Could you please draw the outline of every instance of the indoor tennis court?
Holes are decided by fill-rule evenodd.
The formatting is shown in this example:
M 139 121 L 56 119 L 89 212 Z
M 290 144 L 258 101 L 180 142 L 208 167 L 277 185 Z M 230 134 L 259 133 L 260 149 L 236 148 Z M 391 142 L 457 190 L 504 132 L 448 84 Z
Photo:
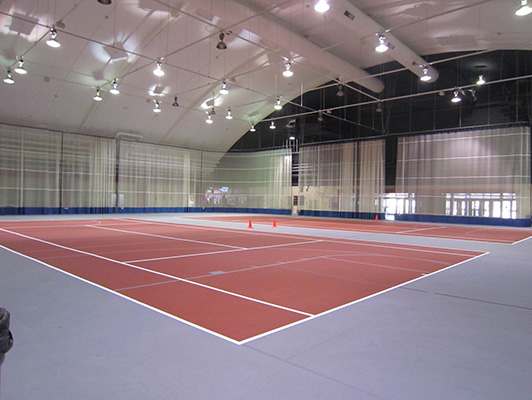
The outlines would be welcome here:
M 279 390 L 302 399 L 301 384 L 310 389 L 313 396 L 364 394 L 360 387 L 391 395 L 397 385 L 374 380 L 364 370 L 370 363 L 381 372 L 412 378 L 422 365 L 444 372 L 452 382 L 467 385 L 468 379 L 459 371 L 448 373 L 449 365 L 480 365 L 475 346 L 494 346 L 487 353 L 494 364 L 511 359 L 517 369 L 526 364 L 526 344 L 519 339 L 520 331 L 529 326 L 530 300 L 528 282 L 531 231 L 517 228 L 454 226 L 392 222 L 232 214 L 139 214 L 120 217 L 4 217 L 0 227 L 2 279 L 0 285 L 2 295 L 11 299 L 16 312 L 15 339 L 33 345 L 10 352 L 10 368 L 3 368 L 3 382 L 17 382 L 17 371 L 28 371 L 28 362 L 33 363 L 36 380 L 24 387 L 28 393 L 48 387 L 55 392 L 59 380 L 67 379 L 82 387 L 76 371 L 80 368 L 102 384 L 90 392 L 133 396 L 158 381 L 163 389 L 157 394 L 164 397 L 166 388 L 192 396 L 208 396 L 214 392 L 233 393 L 235 383 L 245 393 L 255 393 L 261 385 L 255 374 L 265 374 L 283 385 L 280 389 L 265 389 L 269 394 Z M 170 376 L 192 379 L 194 383 L 162 383 Z M 482 372 L 506 380 L 514 367 L 504 372 Z M 507 387 L 497 379 L 499 390 L 524 390 L 524 386 Z M 415 389 L 415 393 L 430 393 L 434 384 Z M 393 361 L 398 357 L 409 361 L 407 365 Z M 120 365 L 128 372 L 112 372 Z M 40 352 L 39 360 L 32 361 L 34 352 Z M 64 393 L 72 391 L 65 381 Z M 438 236 L 449 229 L 444 238 Z
M 377 242 L 304 236 L 254 231 L 249 230 L 228 229 L 127 219 L 121 220 L 104 220 L 50 221 L 22 223 L 4 223 L 0 229 L 0 240 L 6 248 L 174 317 L 181 321 L 236 343 L 242 343 L 349 305 L 366 298 L 480 256 L 484 253 L 404 245 L 386 245 Z

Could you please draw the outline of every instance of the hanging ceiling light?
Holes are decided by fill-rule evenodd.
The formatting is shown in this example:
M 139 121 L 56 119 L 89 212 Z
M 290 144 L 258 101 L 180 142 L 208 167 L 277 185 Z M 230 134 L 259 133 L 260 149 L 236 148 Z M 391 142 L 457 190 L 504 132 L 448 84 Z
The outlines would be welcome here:
M 274 121 L 271 121 L 271 124 L 269 128 L 273 130 L 273 129 L 277 129 L 276 128 Z
M 281 110 L 282 108 L 282 106 L 280 102 L 280 97 L 278 97 L 276 101 L 276 105 L 275 103 L 274 108 L 276 110 Z
M 219 91 L 220 94 L 225 95 L 229 93 L 228 88 L 227 90 L 227 85 L 226 81 L 223 81 L 221 89 Z
M 322 13 L 324 13 L 329 10 L 330 6 L 327 0 L 318 0 L 315 5 L 314 7 L 315 11 Z
M 208 124 L 212 124 L 214 121 L 213 122 L 211 113 L 207 113 L 207 117 L 206 122 Z
M 318 122 L 322 122 L 324 120 L 323 117 L 323 111 L 320 110 L 318 114 L 317 122 L 318 120 Z
M 17 56 L 18 64 L 18 66 L 14 68 L 14 71 L 18 73 L 19 74 L 27 74 L 27 72 L 23 65 L 24 65 L 24 61 L 22 56 Z
M 294 75 L 293 71 L 291 71 L 291 61 L 287 59 L 286 58 L 285 65 L 285 71 L 283 71 L 283 76 L 288 77 L 290 77 Z
M 7 84 L 14 84 L 15 82 L 12 76 L 12 71 L 8 69 L 7 72 L 7 74 L 3 81 Z
M 96 89 L 96 93 L 94 97 L 92 98 L 96 101 L 102 101 L 102 99 L 100 89 L 98 86 Z
M 375 47 L 375 51 L 382 53 L 387 51 L 389 48 L 388 44 L 386 42 L 386 38 L 384 34 L 380 34 L 379 37 L 379 44 Z
M 226 119 L 230 120 L 234 118 L 233 117 L 231 109 L 229 108 L 227 111 Z
M 116 95 L 120 93 L 117 86 L 118 85 L 117 80 L 118 79 L 114 79 L 112 82 L 112 87 L 109 91 L 111 94 Z
M 429 70 L 427 66 L 422 66 L 423 70 L 423 74 L 420 78 L 421 81 L 426 82 L 430 81 L 432 78 L 433 77 L 429 74 Z
M 343 86 L 340 82 L 337 86 L 338 86 L 338 93 L 337 91 L 336 96 L 341 97 L 345 96 L 344 95 L 343 89 L 342 91 Z
M 112 0 L 98 0 L 99 3 L 105 5 L 110 5 L 112 2 Z
M 454 90 L 453 95 L 453 99 L 452 97 L 451 102 L 456 103 L 462 102 L 460 101 L 462 100 L 461 98 L 458 90 Z
M 174 102 L 172 104 L 173 107 L 179 107 L 178 101 L 178 97 L 176 95 L 174 98 Z
M 162 111 L 160 107 L 160 102 L 158 100 L 154 100 L 154 105 L 153 112 L 156 113 L 160 113 Z
M 250 132 L 256 132 L 256 129 L 254 124 L 252 124 L 250 130 Z
M 219 35 L 219 38 L 220 40 L 216 46 L 216 48 L 220 50 L 224 50 L 227 49 L 227 46 L 225 42 L 223 41 L 225 37 L 225 35 L 222 31 Z
M 479 75 L 478 79 L 476 83 L 478 85 L 482 85 L 486 83 L 485 78 L 484 80 L 483 75 Z
M 520 16 L 525 16 L 531 13 L 532 13 L 532 7 L 531 7 L 527 4 L 527 0 L 521 0 L 521 4 L 517 11 L 516 9 L 515 15 Z
M 46 44 L 51 47 L 56 48 L 60 47 L 62 45 L 57 41 L 56 36 L 57 38 L 57 32 L 54 26 L 53 25 L 50 29 L 50 37 L 51 38 L 47 39 Z
M 156 67 L 153 71 L 153 74 L 159 77 L 161 77 L 165 75 L 164 71 L 162 68 L 162 63 L 160 60 L 156 62 Z

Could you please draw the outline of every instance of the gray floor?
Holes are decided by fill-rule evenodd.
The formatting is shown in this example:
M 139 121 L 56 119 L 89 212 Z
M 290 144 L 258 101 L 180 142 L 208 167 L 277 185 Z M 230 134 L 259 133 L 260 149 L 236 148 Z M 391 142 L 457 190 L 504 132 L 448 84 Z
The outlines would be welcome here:
M 5 400 L 82 399 L 292 399 L 446 399 L 528 399 L 532 392 L 532 239 L 513 245 L 347 232 L 318 231 L 281 227 L 275 231 L 326 235 L 379 241 L 489 251 L 489 254 L 313 320 L 239 346 L 201 331 L 106 291 L 0 248 L 0 305 L 11 312 L 15 347 L 7 354 L 1 369 L 0 399 Z M 134 215 L 142 218 L 191 223 L 177 215 Z M 239 224 L 196 221 L 203 225 L 234 226 Z M 274 229 L 254 224 L 255 231 Z

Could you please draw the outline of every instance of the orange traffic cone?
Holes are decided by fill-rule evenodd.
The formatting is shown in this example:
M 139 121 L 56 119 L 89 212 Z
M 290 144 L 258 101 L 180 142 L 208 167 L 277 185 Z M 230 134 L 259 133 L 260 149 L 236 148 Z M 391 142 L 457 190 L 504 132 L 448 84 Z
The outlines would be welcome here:
M 273 223 L 273 227 L 277 227 L 276 219 L 274 219 Z
M 250 218 L 248 228 L 253 228 L 251 219 Z
M 378 215 L 375 215 L 375 221 L 378 221 Z

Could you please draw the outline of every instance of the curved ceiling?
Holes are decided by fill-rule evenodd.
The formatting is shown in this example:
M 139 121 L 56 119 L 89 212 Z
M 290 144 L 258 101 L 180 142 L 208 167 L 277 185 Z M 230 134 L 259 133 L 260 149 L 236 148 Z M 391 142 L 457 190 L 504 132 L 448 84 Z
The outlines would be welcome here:
M 4 76 L 18 65 L 22 56 L 27 75 L 12 74 L 15 84 L 0 84 L 0 122 L 111 137 L 127 135 L 144 141 L 203 149 L 226 151 L 255 124 L 270 114 L 278 98 L 283 105 L 302 93 L 330 81 L 342 83 L 346 89 L 359 91 L 369 100 L 377 100 L 384 86 L 380 79 L 367 73 L 365 69 L 394 60 L 421 77 L 425 67 L 434 80 L 438 78 L 437 64 L 433 67 L 424 60 L 423 55 L 461 51 L 512 49 L 532 50 L 532 16 L 518 17 L 514 14 L 520 2 L 513 0 L 437 0 L 423 1 L 401 0 L 329 0 L 331 9 L 322 15 L 314 10 L 315 0 L 205 0 L 183 1 L 155 0 L 113 0 L 109 6 L 94 0 L 0 0 L 0 58 Z M 52 48 L 46 45 L 52 25 L 56 29 L 60 48 Z M 382 33 L 390 49 L 384 53 L 374 52 Z M 159 60 L 165 73 L 159 78 L 152 73 Z M 283 76 L 288 60 L 294 75 L 288 78 Z M 115 78 L 120 94 L 114 95 L 109 91 Z M 218 92 L 224 81 L 230 92 L 224 95 Z M 97 88 L 101 89 L 102 101 L 93 101 Z M 216 48 L 222 35 L 227 50 Z M 153 113 L 155 102 L 159 102 L 160 113 Z M 204 123 L 211 112 L 212 124 Z M 229 109 L 234 119 L 225 119 Z

